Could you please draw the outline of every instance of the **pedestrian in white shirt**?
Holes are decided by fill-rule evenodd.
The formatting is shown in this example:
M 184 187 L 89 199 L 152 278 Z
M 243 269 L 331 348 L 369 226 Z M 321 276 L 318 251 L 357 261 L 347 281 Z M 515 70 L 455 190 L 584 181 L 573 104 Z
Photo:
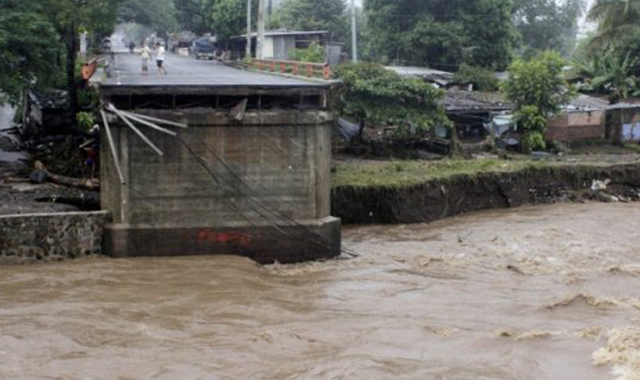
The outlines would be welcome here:
M 148 75 L 148 64 L 151 59 L 151 51 L 147 45 L 148 44 L 144 43 L 141 51 L 142 67 L 142 74 L 144 75 Z
M 162 44 L 158 43 L 156 46 L 156 59 L 158 70 L 158 75 L 166 75 L 167 73 L 165 68 L 164 67 L 165 54 L 165 50 Z

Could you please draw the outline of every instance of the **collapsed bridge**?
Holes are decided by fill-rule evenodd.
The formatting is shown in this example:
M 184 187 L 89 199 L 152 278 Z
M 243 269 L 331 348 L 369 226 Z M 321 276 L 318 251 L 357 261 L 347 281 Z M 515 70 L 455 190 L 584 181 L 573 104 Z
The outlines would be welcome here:
M 330 105 L 331 83 L 307 81 L 238 70 L 215 63 L 195 61 L 179 56 L 168 55 L 168 76 L 143 76 L 138 74 L 139 59 L 131 55 L 117 55 L 114 75 L 98 84 L 104 108 L 105 127 L 101 129 L 101 158 L 102 208 L 111 212 L 114 222 L 107 226 L 104 241 L 104 252 L 115 257 L 226 254 L 244 255 L 260 262 L 294 262 L 340 255 L 340 220 L 330 216 L 330 182 L 331 132 L 334 116 Z

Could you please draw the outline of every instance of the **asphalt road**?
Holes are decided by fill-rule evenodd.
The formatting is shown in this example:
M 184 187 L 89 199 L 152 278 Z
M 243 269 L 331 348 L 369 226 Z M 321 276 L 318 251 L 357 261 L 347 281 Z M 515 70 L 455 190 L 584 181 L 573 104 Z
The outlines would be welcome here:
M 167 53 L 164 65 L 167 71 L 167 76 L 159 76 L 155 60 L 149 63 L 149 75 L 143 77 L 141 69 L 141 57 L 136 54 L 121 53 L 116 55 L 113 76 L 102 84 L 109 86 L 115 85 L 128 86 L 162 86 L 166 85 L 187 86 L 234 86 L 253 85 L 283 87 L 323 85 L 316 82 L 301 80 L 273 75 L 250 72 L 229 67 L 215 61 L 209 61 L 197 60 L 193 57 L 188 57 Z

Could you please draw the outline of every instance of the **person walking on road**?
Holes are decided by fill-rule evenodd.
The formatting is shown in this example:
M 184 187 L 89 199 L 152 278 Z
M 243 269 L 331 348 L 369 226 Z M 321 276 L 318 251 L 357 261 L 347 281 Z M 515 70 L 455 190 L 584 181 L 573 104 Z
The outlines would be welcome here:
M 148 75 L 148 64 L 151 59 L 151 51 L 147 45 L 148 44 L 144 43 L 141 51 L 142 67 L 142 74 L 144 75 Z
M 165 50 L 162 44 L 158 43 L 156 46 L 156 59 L 158 70 L 158 75 L 166 75 L 167 73 L 165 68 L 164 67 L 165 54 Z

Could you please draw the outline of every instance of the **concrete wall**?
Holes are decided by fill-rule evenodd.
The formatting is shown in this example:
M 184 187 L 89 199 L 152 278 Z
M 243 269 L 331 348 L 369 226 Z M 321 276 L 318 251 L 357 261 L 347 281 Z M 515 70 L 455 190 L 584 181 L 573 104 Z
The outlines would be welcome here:
M 105 225 L 110 221 L 110 214 L 106 212 L 79 212 L 75 213 L 33 214 L 0 216 L 0 263 L 21 263 L 33 261 L 56 261 L 93 255 L 102 254 L 102 241 Z
M 605 140 L 605 110 L 597 111 L 585 112 L 587 111 L 565 113 L 549 121 L 549 125 L 546 136 L 550 139 L 566 142 L 573 142 L 595 140 Z
M 330 242 L 338 242 L 329 249 L 332 255 L 339 253 L 339 221 L 330 219 L 330 171 L 332 114 L 322 111 L 256 111 L 247 113 L 242 123 L 233 121 L 224 113 L 202 108 L 179 111 L 144 111 L 148 115 L 187 123 L 191 127 L 180 133 L 180 139 L 147 129 L 143 131 L 165 154 L 161 158 L 130 130 L 116 123 L 113 129 L 127 185 L 120 185 L 107 149 L 102 149 L 102 208 L 111 212 L 114 218 L 108 252 L 113 255 L 166 255 L 216 253 L 236 253 L 264 257 L 266 252 L 273 251 L 275 240 L 289 240 L 291 232 L 284 233 L 268 225 L 275 219 L 270 209 L 313 230 Z M 151 235 L 158 233 L 162 246 L 150 243 Z M 322 225 L 337 224 L 338 228 L 331 227 L 329 235 L 322 232 Z M 201 164 L 206 161 L 208 170 Z

